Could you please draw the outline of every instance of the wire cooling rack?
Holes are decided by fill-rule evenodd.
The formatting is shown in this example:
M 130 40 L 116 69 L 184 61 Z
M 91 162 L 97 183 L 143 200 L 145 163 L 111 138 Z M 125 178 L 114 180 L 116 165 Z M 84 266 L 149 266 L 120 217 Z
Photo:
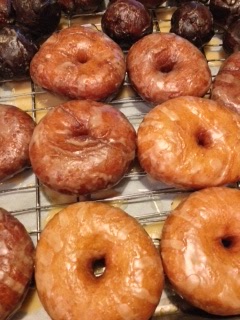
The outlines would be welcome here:
M 0 205 L 17 217 L 26 227 L 34 242 L 38 240 L 41 232 L 48 220 L 59 210 L 69 204 L 84 200 L 105 201 L 120 207 L 133 216 L 142 224 L 146 226 L 156 222 L 163 222 L 171 209 L 188 192 L 168 187 L 158 182 L 151 180 L 140 167 L 136 161 L 131 170 L 115 188 L 83 197 L 61 195 L 52 191 L 41 185 L 30 168 L 5 182 L 0 183 Z M 0 83 L 0 103 L 14 105 L 29 113 L 37 123 L 45 115 L 48 110 L 67 99 L 52 94 L 36 86 L 29 78 L 24 81 Z M 150 106 L 141 99 L 133 90 L 126 75 L 122 90 L 110 104 L 119 109 L 125 114 L 136 129 L 146 113 L 150 110 Z M 222 48 L 222 30 L 216 30 L 215 35 L 209 43 L 205 45 L 202 51 L 208 61 L 213 80 L 226 56 Z M 176 8 L 169 2 L 151 11 L 154 24 L 154 32 L 170 32 L 170 21 L 172 14 Z M 71 17 L 63 16 L 60 23 L 59 28 L 69 27 L 74 24 L 91 24 L 101 30 L 101 18 L 106 7 L 105 3 L 100 11 L 93 14 L 81 14 Z M 153 234 L 153 242 L 158 246 L 160 235 Z

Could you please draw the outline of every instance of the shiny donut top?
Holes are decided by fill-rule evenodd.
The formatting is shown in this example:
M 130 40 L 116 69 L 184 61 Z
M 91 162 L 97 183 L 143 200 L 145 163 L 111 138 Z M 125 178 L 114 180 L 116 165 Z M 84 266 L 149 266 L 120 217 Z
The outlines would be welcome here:
M 78 99 L 104 100 L 116 94 L 124 80 L 126 68 L 124 56 L 120 47 L 104 33 L 90 27 L 78 26 L 72 26 L 62 30 L 58 33 L 53 34 L 41 47 L 37 53 L 32 59 L 30 67 L 30 75 L 35 83 L 44 88 L 51 91 L 70 98 Z

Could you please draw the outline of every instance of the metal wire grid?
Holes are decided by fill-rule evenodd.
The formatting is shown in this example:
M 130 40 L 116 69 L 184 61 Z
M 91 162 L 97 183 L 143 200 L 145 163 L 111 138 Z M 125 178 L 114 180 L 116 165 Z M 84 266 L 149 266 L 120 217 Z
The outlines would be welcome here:
M 1 197 L 14 193 L 21 193 L 31 189 L 34 193 L 35 201 L 35 205 L 31 207 L 19 208 L 20 209 L 10 211 L 12 214 L 17 216 L 28 213 L 35 213 L 35 228 L 29 230 L 29 233 L 38 240 L 42 229 L 41 220 L 42 222 L 42 212 L 57 207 L 65 206 L 70 203 L 52 203 L 48 205 L 42 205 L 41 185 L 36 176 L 35 178 L 35 183 L 30 186 L 5 187 L 5 183 L 1 184 L 0 195 L 0 204 L 1 202 Z M 173 194 L 183 193 L 183 191 L 172 188 L 163 187 L 157 190 L 150 190 L 146 192 L 141 192 L 101 199 L 101 201 L 111 202 L 116 201 L 137 201 L 140 199 L 149 199 L 153 196 L 160 196 L 168 194 Z M 30 113 L 35 121 L 37 118 L 37 113 L 41 111 L 46 111 L 51 108 L 37 108 L 36 103 L 36 97 L 46 92 L 46 91 L 35 87 L 34 83 L 31 82 L 31 93 L 16 94 L 12 94 L 11 97 L 0 97 L 0 103 L 4 103 L 10 99 L 18 99 L 29 95 L 31 99 L 31 110 L 25 110 Z M 172 6 L 167 3 L 155 10 L 151 10 L 154 24 L 154 32 L 163 32 L 169 30 L 162 30 L 161 23 L 170 26 L 170 21 L 169 14 L 166 19 L 164 12 L 174 10 Z M 224 54 L 216 59 L 207 57 L 205 48 L 215 51 L 220 51 L 222 46 L 221 41 L 221 31 L 216 30 L 216 36 L 219 40 L 215 43 L 206 45 L 203 53 L 207 59 L 212 73 L 212 77 L 214 80 L 218 68 L 211 68 L 211 64 L 217 63 L 218 67 L 225 58 Z M 102 10 L 94 14 L 82 14 L 70 17 L 64 16 L 63 18 L 68 27 L 77 22 L 79 18 L 85 20 L 91 21 L 93 16 L 101 18 L 106 7 L 102 8 Z M 140 216 L 135 216 L 142 224 L 146 224 L 158 221 L 164 220 L 168 212 L 160 212 L 162 214 L 156 213 Z M 138 96 L 136 95 L 125 98 L 115 98 L 111 103 L 112 105 L 125 104 L 130 103 L 134 105 L 144 101 Z M 138 178 L 146 174 L 140 169 L 131 172 L 124 177 L 126 179 Z M 129 120 L 141 120 L 145 114 L 139 113 L 129 116 Z M 126 75 L 123 86 L 131 87 L 131 86 Z M 100 23 L 94 23 L 97 29 L 101 29 Z M 91 195 L 83 199 L 91 200 Z M 81 198 L 76 198 L 76 201 L 81 201 Z

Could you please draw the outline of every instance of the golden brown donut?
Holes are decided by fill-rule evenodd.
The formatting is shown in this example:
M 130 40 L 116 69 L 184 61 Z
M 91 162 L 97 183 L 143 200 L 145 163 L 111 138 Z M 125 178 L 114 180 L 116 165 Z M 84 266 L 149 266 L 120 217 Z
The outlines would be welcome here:
M 57 106 L 48 113 L 35 128 L 30 144 L 29 152 L 33 170 L 43 184 L 50 188 L 63 193 L 82 194 L 86 194 L 108 188 L 116 184 L 123 176 L 127 171 L 131 163 L 135 156 L 136 142 L 136 134 L 133 127 L 125 116 L 121 112 L 109 105 L 98 102 L 83 100 L 79 101 L 75 100 Z
M 178 97 L 155 107 L 145 116 L 139 127 L 137 136 L 138 152 L 138 156 L 140 164 L 147 173 L 155 179 L 170 185 L 193 189 L 197 189 L 212 186 L 217 186 L 238 181 L 240 177 L 240 164 L 239 160 L 240 148 L 240 116 L 234 112 L 209 99 L 194 97 Z
M 161 253 L 164 270 L 166 274 L 176 291 L 184 298 L 193 305 L 209 313 L 223 316 L 227 316 L 240 314 L 240 281 L 239 277 L 240 267 L 240 258 L 239 254 L 240 246 L 240 217 L 239 213 L 240 201 L 240 190 L 221 187 L 214 187 L 201 190 L 192 194 L 177 207 L 168 217 L 163 227 L 161 243 Z
M 213 83 L 211 95 L 211 99 L 223 104 L 227 107 L 239 113 L 240 113 L 240 88 L 239 84 L 240 80 L 240 52 L 235 52 L 226 59 L 221 66 L 219 71 L 215 78 Z
M 123 53 L 119 46 L 105 34 L 89 27 L 77 26 L 72 26 L 55 33 L 49 37 L 31 61 L 30 68 L 30 74 L 34 82 L 40 86 L 51 91 L 68 97 L 74 99 L 81 99 L 104 100 L 117 92 L 123 82 L 125 75 L 125 62 Z
M 37 246 L 36 257 L 36 285 L 41 302 L 52 319 L 57 320 L 74 320 L 79 319 L 83 320 L 96 319 L 121 320 L 127 319 L 136 320 L 148 320 L 153 313 L 160 299 L 163 287 L 163 276 L 161 260 L 157 250 L 154 246 L 150 237 L 137 221 L 120 209 L 102 203 L 88 202 L 83 202 L 69 206 L 53 217 L 43 231 Z M 96 276 L 94 267 L 98 261 L 102 261 L 105 269 L 102 275 Z
M 131 47 L 127 56 L 127 70 L 130 81 L 137 92 L 143 99 L 154 104 L 161 103 L 169 99 L 181 96 L 196 96 L 201 97 L 209 90 L 211 83 L 211 73 L 206 59 L 200 51 L 193 44 L 179 36 L 168 33 L 156 33 L 148 35 L 141 39 Z
M 33 120 L 30 115 L 15 106 L 5 105 L 1 104 L 0 107 L 0 181 L 7 179 L 26 168 L 28 166 L 30 166 L 29 153 L 28 149 L 30 141 L 35 125 Z
M 20 307 L 25 296 L 31 280 L 33 272 L 35 251 L 33 243 L 25 228 L 18 219 L 17 219 L 5 210 L 0 207 L 0 319 L 6 319 Z

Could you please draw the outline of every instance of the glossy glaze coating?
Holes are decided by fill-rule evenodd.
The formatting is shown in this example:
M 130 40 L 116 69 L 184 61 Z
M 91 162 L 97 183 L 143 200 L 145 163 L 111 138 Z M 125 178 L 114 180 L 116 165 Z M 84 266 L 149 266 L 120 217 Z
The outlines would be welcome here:
M 31 39 L 24 34 L 21 30 L 16 27 L 8 26 L 9 27 L 0 28 L 0 81 L 11 80 L 18 80 L 25 79 L 29 77 L 29 68 L 30 62 L 37 50 L 37 46 L 33 43 Z
M 141 166 L 145 169 L 148 174 L 157 180 L 164 182 L 170 185 L 197 189 L 209 186 L 215 186 L 222 185 L 239 180 L 240 176 L 240 164 L 239 160 L 240 146 L 240 116 L 211 100 L 202 98 L 192 97 L 180 97 L 168 101 L 152 109 L 144 118 L 139 127 L 137 140 L 138 144 L 138 156 Z
M 28 114 L 16 107 L 8 105 L 0 105 L 0 181 L 7 179 L 21 171 L 30 165 L 29 154 L 28 150 L 30 141 L 35 125 L 34 121 Z
M 13 18 L 11 7 L 11 1 L 9 0 L 0 0 L 0 28 L 1 28 L 13 22 L 14 19 Z
M 47 225 L 42 234 L 37 247 L 36 260 L 36 283 L 39 296 L 44 307 L 53 320 L 74 320 L 78 319 L 85 320 L 93 319 L 124 320 L 128 319 L 135 320 L 148 320 L 153 313 L 159 301 L 163 286 L 163 275 L 160 257 L 149 236 L 136 220 L 128 215 L 120 209 L 105 204 L 90 202 L 82 202 L 68 207 L 55 216 Z M 93 264 L 100 260 L 104 260 L 105 271 L 101 276 L 95 277 Z
M 142 0 L 138 1 L 140 2 L 146 7 L 149 9 L 154 9 L 158 7 L 166 1 L 163 0 Z M 112 3 L 117 1 L 119 0 L 109 0 L 109 3 Z
M 135 156 L 136 140 L 136 134 L 134 128 L 123 114 L 109 105 L 91 101 L 71 101 L 56 107 L 49 112 L 36 127 L 30 145 L 30 158 L 34 172 L 44 184 L 57 191 L 65 193 L 86 194 L 113 186 L 121 179 L 128 169 Z
M 155 33 L 148 35 L 141 39 L 131 47 L 127 56 L 127 69 L 130 80 L 133 86 L 141 97 L 145 100 L 155 104 L 161 103 L 172 98 L 189 95 L 194 96 L 202 96 L 209 90 L 211 83 L 211 74 L 206 60 L 202 53 L 193 44 L 179 36 L 169 33 Z
M 238 0 L 210 0 L 209 3 L 209 7 L 213 15 L 215 23 L 216 23 L 225 28 L 228 28 L 229 25 L 240 17 L 240 1 Z
M 230 54 L 236 51 L 240 51 L 240 19 L 238 19 L 229 26 L 225 32 L 223 36 L 223 48 L 225 51 L 226 52 Z
M 109 4 L 105 12 L 102 17 L 101 22 L 102 30 L 111 38 L 116 42 L 124 49 L 129 49 L 131 45 L 144 36 L 153 32 L 153 22 L 152 17 L 150 13 L 144 5 L 138 1 L 134 0 L 119 0 L 111 4 Z
M 24 298 L 30 283 L 32 277 L 34 264 L 34 255 L 35 253 L 34 246 L 31 239 L 23 225 L 14 217 L 5 210 L 0 207 L 0 319 L 8 319 L 8 316 L 14 312 L 20 307 L 23 299 Z
M 32 34 L 38 37 L 42 35 L 48 35 L 55 31 L 60 21 L 61 15 L 61 9 L 60 5 L 57 0 L 11 0 L 11 4 L 14 9 L 14 15 L 16 23 L 27 28 L 27 32 Z
M 63 11 L 69 13 L 69 14 L 73 14 L 85 12 L 94 12 L 99 9 L 103 2 L 103 0 L 61 0 L 57 1 L 59 2 L 61 6 Z
M 102 32 L 98 31 L 89 27 L 77 26 L 72 26 L 52 35 L 42 46 L 32 60 L 30 68 L 31 77 L 35 83 L 50 91 L 76 99 L 82 99 L 103 100 L 116 93 L 124 80 L 125 72 L 125 62 L 123 52 L 117 44 Z
M 171 27 L 170 31 L 186 39 L 192 43 L 199 48 L 203 47 L 206 43 L 210 41 L 214 34 L 213 21 L 213 17 L 208 7 L 201 3 L 196 1 L 191 1 L 186 3 L 182 3 L 174 12 L 171 18 Z
M 240 113 L 240 88 L 239 84 L 240 78 L 240 52 L 238 51 L 229 56 L 222 64 L 219 71 L 214 80 L 212 88 L 211 97 L 214 100 L 239 113 Z
M 213 314 L 227 316 L 240 314 L 240 282 L 239 278 L 240 266 L 240 259 L 239 255 L 240 243 L 240 216 L 239 212 L 240 202 L 240 190 L 232 189 L 218 187 L 205 189 L 192 194 L 175 209 L 168 217 L 163 227 L 161 245 L 161 253 L 165 272 L 170 281 L 178 293 L 196 307 Z

